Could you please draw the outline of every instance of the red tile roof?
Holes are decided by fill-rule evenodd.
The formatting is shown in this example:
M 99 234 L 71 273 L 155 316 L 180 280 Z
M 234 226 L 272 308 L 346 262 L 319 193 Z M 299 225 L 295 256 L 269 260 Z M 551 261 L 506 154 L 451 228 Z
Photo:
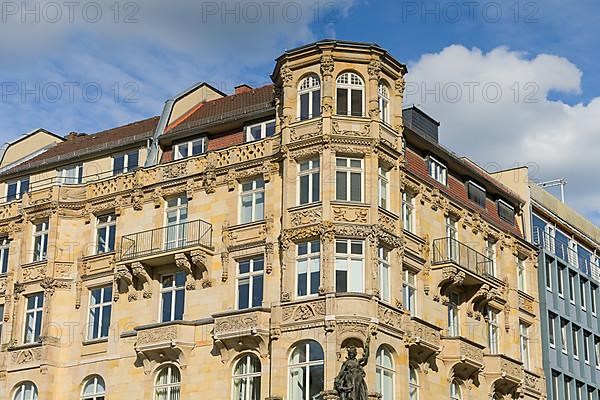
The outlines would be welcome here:
M 143 141 L 153 136 L 155 130 L 158 124 L 160 117 L 156 116 L 148 119 L 135 122 L 115 128 L 88 135 L 75 136 L 50 148 L 43 153 L 2 173 L 2 175 L 11 175 L 31 169 L 56 164 L 62 164 L 72 159 L 80 159 L 84 155 L 114 148 L 137 142 Z
M 269 109 L 274 107 L 274 85 L 267 85 L 245 92 L 231 95 L 200 104 L 190 113 L 185 114 L 182 118 L 172 123 L 166 130 L 166 134 L 171 134 L 187 130 L 202 125 L 218 122 L 232 118 L 240 118 L 247 114 Z

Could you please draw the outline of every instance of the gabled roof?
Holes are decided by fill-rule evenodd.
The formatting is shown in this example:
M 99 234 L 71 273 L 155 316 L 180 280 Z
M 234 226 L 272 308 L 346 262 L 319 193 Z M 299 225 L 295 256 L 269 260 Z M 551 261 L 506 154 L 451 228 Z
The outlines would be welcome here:
M 47 151 L 0 174 L 3 176 L 19 174 L 31 169 L 46 167 L 51 167 L 52 165 L 68 163 L 71 159 L 80 161 L 82 156 L 125 146 L 134 143 L 144 141 L 151 138 L 160 118 L 156 116 L 118 127 L 89 135 L 82 135 L 73 137 L 48 149 Z
M 251 115 L 258 112 L 274 109 L 274 85 L 271 84 L 245 92 L 228 96 L 199 104 L 193 109 L 179 120 L 171 124 L 166 130 L 165 135 L 175 134 L 198 127 L 226 121 L 232 119 L 237 119 L 242 118 L 246 115 Z

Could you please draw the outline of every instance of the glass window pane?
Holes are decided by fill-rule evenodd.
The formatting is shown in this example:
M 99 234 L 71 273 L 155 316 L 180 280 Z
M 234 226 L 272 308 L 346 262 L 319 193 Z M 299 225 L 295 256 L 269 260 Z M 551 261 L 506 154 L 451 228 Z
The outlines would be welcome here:
M 125 164 L 124 155 L 119 155 L 114 157 L 113 166 L 113 170 L 115 174 L 121 173 L 125 170 L 124 169 Z
M 300 118 L 301 120 L 305 120 L 309 118 L 309 93 L 305 93 L 301 95 L 300 96 Z
M 320 199 L 320 175 L 319 173 L 316 173 L 312 174 L 312 200 L 313 202 L 321 200 Z
M 238 309 L 244 309 L 249 308 L 249 294 L 250 296 L 249 289 L 250 289 L 249 282 L 248 280 L 240 280 L 238 286 Z
M 184 307 L 185 297 L 185 291 L 183 290 L 178 290 L 175 295 L 176 299 L 175 306 L 175 311 L 174 320 L 183 320 Z
M 305 204 L 309 202 L 309 179 L 310 177 L 308 175 L 304 175 L 300 177 L 300 185 L 299 189 L 300 193 L 300 204 Z
M 352 116 L 362 116 L 362 90 L 353 89 L 351 92 L 351 100 Z
M 252 306 L 254 307 L 258 307 L 262 306 L 263 294 L 263 275 L 259 275 L 254 277 L 253 278 L 253 283 Z
M 351 173 L 351 196 L 350 200 L 353 201 L 361 201 L 362 199 L 362 183 L 361 174 L 359 173 Z
M 169 291 L 168 292 L 164 292 L 162 295 L 162 322 L 164 322 L 171 321 L 172 315 L 171 317 L 172 297 L 172 293 L 173 292 Z
M 321 115 L 321 94 L 320 90 L 317 90 L 312 92 L 312 117 L 317 117 Z
M 343 88 L 338 88 L 337 91 L 337 114 L 340 115 L 348 115 L 348 90 Z
M 347 188 L 346 173 L 344 172 L 338 172 L 340 171 L 336 172 L 336 199 L 339 200 L 347 200 Z
M 256 205 L 255 216 L 255 220 L 260 220 L 264 219 L 264 193 L 257 193 L 256 196 Z

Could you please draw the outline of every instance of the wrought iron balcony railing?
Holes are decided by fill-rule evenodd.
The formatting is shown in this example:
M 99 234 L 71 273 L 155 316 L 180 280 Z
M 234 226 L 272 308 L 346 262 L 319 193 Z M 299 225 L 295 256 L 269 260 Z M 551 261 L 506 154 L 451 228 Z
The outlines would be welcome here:
M 576 268 L 580 270 L 597 281 L 600 281 L 600 265 L 592 260 L 591 257 L 585 257 L 581 254 L 553 236 L 543 231 L 538 228 L 534 228 L 533 233 L 533 243 L 538 246 L 540 250 L 544 250 L 548 253 L 552 254 Z
M 150 256 L 162 253 L 186 248 L 199 246 L 208 247 L 212 247 L 212 224 L 202 220 L 193 221 L 176 224 L 123 236 L 121 240 L 121 260 L 128 260 L 137 258 Z
M 433 240 L 433 264 L 453 263 L 474 273 L 480 276 L 494 276 L 494 264 L 492 259 L 461 242 L 451 237 L 446 237 Z

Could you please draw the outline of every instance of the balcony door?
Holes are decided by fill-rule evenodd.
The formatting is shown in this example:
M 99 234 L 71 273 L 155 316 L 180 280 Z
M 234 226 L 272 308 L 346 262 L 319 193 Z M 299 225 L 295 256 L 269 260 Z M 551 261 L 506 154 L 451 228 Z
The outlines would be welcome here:
M 555 243 L 555 229 L 553 225 L 547 224 L 545 227 L 544 232 L 544 236 L 543 240 L 544 246 L 547 252 L 554 253 Z
M 446 217 L 446 236 L 448 241 L 447 246 L 448 258 L 451 260 L 458 261 L 458 253 L 459 253 L 457 237 L 457 221 L 452 217 Z
M 167 200 L 166 221 L 165 244 L 166 250 L 169 250 L 184 247 L 186 243 L 188 230 L 187 222 L 188 220 L 187 197 L 183 195 L 177 197 L 171 198 Z

